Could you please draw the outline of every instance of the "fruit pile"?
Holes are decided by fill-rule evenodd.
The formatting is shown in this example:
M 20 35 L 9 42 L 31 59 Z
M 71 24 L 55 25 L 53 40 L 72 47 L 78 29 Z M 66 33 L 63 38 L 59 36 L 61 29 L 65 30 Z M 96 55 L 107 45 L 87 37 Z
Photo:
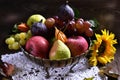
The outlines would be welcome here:
M 26 22 L 27 23 L 20 23 L 15 25 L 14 28 L 16 28 L 16 30 L 14 30 L 15 34 L 13 34 L 5 40 L 6 44 L 8 44 L 8 48 L 12 50 L 16 50 L 20 49 L 20 46 L 24 47 L 26 51 L 33 55 L 37 57 L 53 60 L 60 60 L 67 59 L 71 57 L 74 57 L 78 55 L 81 55 L 89 49 L 89 41 L 88 39 L 93 36 L 93 29 L 91 28 L 93 25 L 90 21 L 82 19 L 83 18 L 75 18 L 75 14 L 73 10 L 68 4 L 67 1 L 65 4 L 61 5 L 59 9 L 58 8 L 58 13 L 54 16 L 47 18 L 46 18 L 39 14 L 34 14 L 30 16 Z

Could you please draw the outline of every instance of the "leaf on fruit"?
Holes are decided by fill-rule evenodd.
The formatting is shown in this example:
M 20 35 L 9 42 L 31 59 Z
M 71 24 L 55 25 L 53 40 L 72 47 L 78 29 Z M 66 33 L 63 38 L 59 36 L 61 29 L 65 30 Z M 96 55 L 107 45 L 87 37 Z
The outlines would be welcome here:
M 55 38 L 58 40 L 60 40 L 65 43 L 67 41 L 67 37 L 66 36 L 63 32 L 56 28 L 58 27 L 55 27 L 55 28 Z

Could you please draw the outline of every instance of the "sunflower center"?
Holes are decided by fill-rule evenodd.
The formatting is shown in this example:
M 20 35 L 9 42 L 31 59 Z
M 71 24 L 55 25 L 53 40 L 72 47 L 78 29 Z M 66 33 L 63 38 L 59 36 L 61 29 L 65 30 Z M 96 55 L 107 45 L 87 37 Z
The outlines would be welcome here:
M 98 49 L 98 55 L 102 55 L 104 52 L 106 48 L 106 42 L 103 40 L 101 43 L 99 48 Z

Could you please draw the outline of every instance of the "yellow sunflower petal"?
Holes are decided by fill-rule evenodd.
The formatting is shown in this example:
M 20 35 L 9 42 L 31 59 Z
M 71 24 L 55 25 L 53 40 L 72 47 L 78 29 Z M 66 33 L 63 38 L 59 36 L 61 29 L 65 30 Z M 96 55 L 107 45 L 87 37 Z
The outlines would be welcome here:
M 92 66 L 96 66 L 97 65 L 97 61 L 96 57 L 90 57 L 89 62 L 90 65 Z
M 91 46 L 90 50 L 92 50 L 92 57 L 90 59 L 91 62 L 89 62 L 93 65 L 97 65 L 97 62 L 95 61 L 101 62 L 99 63 L 105 64 L 109 62 L 112 62 L 110 61 L 114 59 L 114 55 L 116 52 L 116 47 L 115 49 L 114 44 L 117 44 L 117 40 L 115 39 L 113 38 L 115 38 L 115 34 L 111 33 L 108 32 L 110 31 L 105 29 L 100 31 L 102 32 L 101 36 L 100 34 L 95 34 L 96 38 L 96 40 L 94 40 L 94 44 Z M 96 61 L 94 58 L 94 57 L 97 59 Z
M 107 62 L 111 62 L 111 58 L 107 56 L 103 56 L 103 57 Z
M 112 33 L 111 32 L 109 38 L 112 39 L 114 39 L 115 35 Z
M 108 61 L 103 57 L 97 57 L 97 60 L 102 64 L 107 64 Z
M 113 44 L 117 44 L 117 39 L 115 39 L 111 42 L 113 42 Z
M 97 40 L 99 41 L 101 37 L 101 35 L 97 34 L 95 34 Z

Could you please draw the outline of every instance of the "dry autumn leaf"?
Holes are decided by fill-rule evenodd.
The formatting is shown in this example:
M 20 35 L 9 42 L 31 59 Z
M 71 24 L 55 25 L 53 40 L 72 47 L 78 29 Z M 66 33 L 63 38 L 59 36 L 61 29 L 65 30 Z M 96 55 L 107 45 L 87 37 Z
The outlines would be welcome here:
M 67 37 L 66 36 L 63 32 L 58 29 L 57 28 L 56 26 L 55 29 L 55 38 L 60 40 L 65 43 L 67 41 Z

